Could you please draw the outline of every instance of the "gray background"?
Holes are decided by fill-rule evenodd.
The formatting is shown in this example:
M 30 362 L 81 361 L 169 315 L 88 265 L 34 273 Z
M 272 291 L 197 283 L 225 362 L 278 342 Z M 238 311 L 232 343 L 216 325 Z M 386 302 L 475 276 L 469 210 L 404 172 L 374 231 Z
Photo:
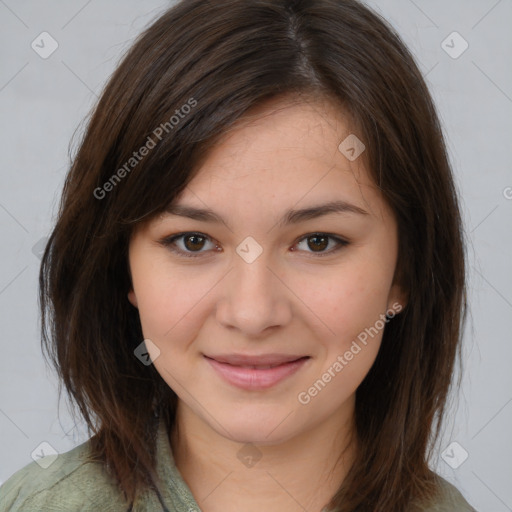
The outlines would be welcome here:
M 63 401 L 58 406 L 56 378 L 45 366 L 40 349 L 37 294 L 39 262 L 37 243 L 50 232 L 69 159 L 69 143 L 75 131 L 81 135 L 84 120 L 123 52 L 143 28 L 170 4 L 165 1 L 26 1 L 0 0 L 0 113 L 1 117 L 0 270 L 1 353 L 0 364 L 0 482 L 31 461 L 31 453 L 45 440 L 61 453 L 86 440 L 83 427 L 74 425 Z M 512 373 L 510 369 L 512 346 L 508 323 L 512 313 L 511 231 L 512 223 L 512 175 L 510 171 L 512 119 L 512 0 L 448 1 L 388 0 L 369 3 L 395 26 L 416 57 L 427 79 L 440 113 L 462 201 L 468 244 L 470 318 L 465 332 L 464 373 L 458 404 L 454 396 L 449 424 L 433 463 L 439 473 L 456 485 L 478 511 L 512 511 Z M 43 30 L 49 32 L 60 46 L 51 56 L 44 60 L 30 46 Z M 446 463 L 440 454 L 455 440 L 470 455 L 456 470 Z M 453 465 L 461 460 L 462 448 L 449 449 L 444 458 Z M 452 37 L 442 43 L 455 30 L 470 46 L 455 59 L 464 41 Z

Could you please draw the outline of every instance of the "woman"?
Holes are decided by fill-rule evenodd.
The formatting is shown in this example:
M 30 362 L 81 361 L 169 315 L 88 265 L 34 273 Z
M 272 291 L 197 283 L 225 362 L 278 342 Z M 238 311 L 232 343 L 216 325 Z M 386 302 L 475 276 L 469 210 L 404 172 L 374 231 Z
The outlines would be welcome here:
M 59 216 L 42 261 L 40 281 L 44 347 L 89 428 L 92 439 L 56 459 L 45 471 L 34 463 L 16 473 L 0 489 L 0 510 L 101 510 L 124 511 L 152 510 L 401 511 L 474 510 L 456 489 L 429 469 L 429 456 L 440 429 L 460 343 L 461 326 L 465 315 L 464 246 L 457 196 L 435 107 L 412 56 L 390 26 L 365 6 L 353 0 L 185 0 L 167 11 L 140 36 L 111 78 L 97 106 L 65 183 Z

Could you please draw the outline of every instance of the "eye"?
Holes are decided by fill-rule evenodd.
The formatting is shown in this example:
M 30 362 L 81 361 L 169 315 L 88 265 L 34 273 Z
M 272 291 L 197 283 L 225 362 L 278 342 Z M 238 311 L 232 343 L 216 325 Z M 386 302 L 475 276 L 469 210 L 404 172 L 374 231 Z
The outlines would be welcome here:
M 166 237 L 158 242 L 173 252 L 181 256 L 188 257 L 200 257 L 208 250 L 203 250 L 207 241 L 210 245 L 210 249 L 219 252 L 221 250 L 218 245 L 214 244 L 209 236 L 196 232 L 188 232 Z M 329 255 L 348 245 L 349 242 L 337 236 L 324 233 L 314 233 L 302 237 L 294 246 L 299 246 L 304 243 L 311 251 L 305 251 L 320 257 Z M 297 250 L 292 247 L 292 252 Z M 331 247 L 328 251 L 326 250 L 330 245 Z
M 198 257 L 205 251 L 201 251 L 205 245 L 205 241 L 207 240 L 216 248 L 215 244 L 212 243 L 209 237 L 201 233 L 189 232 L 191 233 L 183 233 L 165 238 L 159 242 L 167 247 L 173 252 L 186 257 Z
M 312 249 L 310 252 L 317 256 L 326 256 L 338 251 L 349 243 L 349 242 L 337 236 L 324 233 L 313 233 L 301 238 L 297 246 L 305 243 L 307 248 Z M 331 249 L 327 251 L 325 249 L 331 245 Z M 334 244 L 330 245 L 331 240 Z

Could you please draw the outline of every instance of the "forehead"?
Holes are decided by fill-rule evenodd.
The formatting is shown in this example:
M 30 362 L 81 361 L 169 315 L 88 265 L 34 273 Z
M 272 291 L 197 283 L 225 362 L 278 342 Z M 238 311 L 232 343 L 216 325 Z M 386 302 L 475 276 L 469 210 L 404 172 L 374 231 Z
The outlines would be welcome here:
M 277 196 L 284 202 L 293 204 L 305 196 L 328 192 L 332 195 L 360 195 L 363 188 L 376 189 L 366 167 L 364 151 L 356 159 L 348 158 L 344 147 L 340 151 L 340 143 L 355 137 L 360 140 L 353 132 L 357 130 L 351 118 L 339 103 L 324 97 L 314 99 L 293 96 L 271 100 L 251 110 L 225 133 L 210 153 L 188 186 L 174 203 L 186 198 L 198 200 L 195 196 L 217 199 L 244 195 L 247 202 L 252 198 L 258 201 L 265 201 Z
M 279 101 L 273 100 L 252 109 L 221 136 L 180 194 L 176 196 L 158 213 L 138 224 L 133 233 L 164 226 L 168 219 L 186 218 L 224 225 L 232 232 L 249 231 L 262 237 L 273 231 L 275 233 L 319 216 L 310 211 L 342 210 L 344 218 L 358 223 L 375 221 L 379 224 L 394 224 L 393 212 L 366 168 L 365 150 L 356 158 L 348 158 L 345 152 L 340 150 L 340 144 L 351 136 L 360 136 L 359 130 L 338 103 L 325 99 L 311 101 L 285 98 Z
M 218 164 L 225 164 L 249 156 L 252 161 L 259 162 L 278 158 L 291 163 L 300 159 L 312 159 L 332 163 L 335 156 L 337 156 L 339 143 L 353 132 L 353 122 L 339 104 L 325 97 L 314 98 L 291 96 L 270 100 L 252 109 L 241 119 L 236 122 L 224 135 L 209 156 L 206 168 L 210 168 Z M 345 159 L 338 158 L 339 163 L 351 163 Z M 250 162 L 244 162 L 247 167 Z

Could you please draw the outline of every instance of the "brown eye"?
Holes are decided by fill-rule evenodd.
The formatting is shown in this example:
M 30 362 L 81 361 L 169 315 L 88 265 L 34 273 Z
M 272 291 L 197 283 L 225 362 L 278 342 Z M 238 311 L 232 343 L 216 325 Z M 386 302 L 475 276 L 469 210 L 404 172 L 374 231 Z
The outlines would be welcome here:
M 205 237 L 195 234 L 190 235 L 183 237 L 184 243 L 186 249 L 192 251 L 198 251 L 202 249 L 204 245 L 205 239 Z
M 326 249 L 329 244 L 329 237 L 327 236 L 314 235 L 307 238 L 308 242 L 308 247 L 314 251 L 315 252 L 320 252 Z
M 349 244 L 349 242 L 337 236 L 331 235 L 324 233 L 313 233 L 302 238 L 297 245 L 301 252 L 305 252 L 319 257 L 331 255 Z M 330 249 L 326 250 L 331 244 L 332 246 Z M 299 246 L 303 244 L 302 248 Z M 291 249 L 295 251 L 297 249 Z
M 188 257 L 196 257 L 207 256 L 206 253 L 216 249 L 216 247 L 209 237 L 200 233 L 183 233 L 172 236 L 160 240 L 161 244 L 173 252 L 181 256 Z M 205 244 L 210 244 L 209 249 L 207 246 L 205 251 Z

